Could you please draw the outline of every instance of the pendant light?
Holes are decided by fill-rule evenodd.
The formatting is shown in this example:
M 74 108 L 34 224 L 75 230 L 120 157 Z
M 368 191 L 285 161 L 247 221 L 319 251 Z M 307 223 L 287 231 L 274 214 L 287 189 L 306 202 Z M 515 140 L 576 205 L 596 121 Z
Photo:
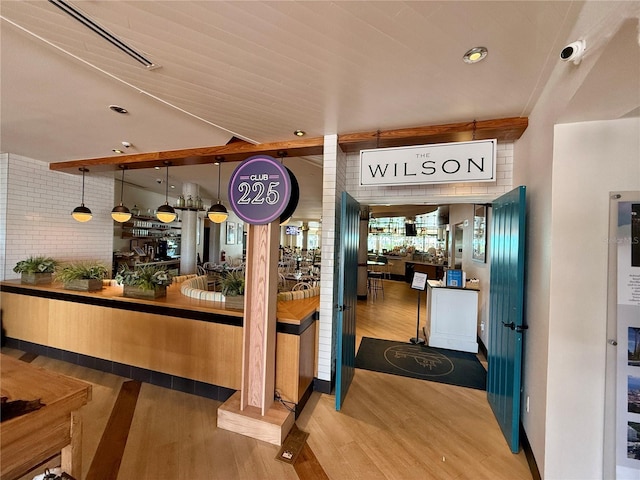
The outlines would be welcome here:
M 217 204 L 211 206 L 207 213 L 208 218 L 214 223 L 221 223 L 225 221 L 228 217 L 228 212 L 220 200 L 220 193 L 221 171 L 221 162 L 222 158 L 218 159 L 215 160 L 219 160 L 214 164 L 218 164 L 218 195 Z
M 83 167 L 79 168 L 82 173 L 82 200 L 81 205 L 75 208 L 71 214 L 74 219 L 79 222 L 86 222 L 92 219 L 92 211 L 84 205 L 84 200 L 85 178 L 85 172 L 88 172 L 89 170 Z
M 169 168 L 170 162 L 165 162 L 166 168 L 166 193 L 165 204 L 161 206 L 157 209 L 156 216 L 161 222 L 166 223 L 171 223 L 176 219 L 177 215 L 174 209 L 169 205 L 168 198 L 168 193 L 169 185 L 168 180 L 169 176 Z
M 123 205 L 124 174 L 126 168 L 125 164 L 120 166 L 122 170 L 121 189 L 121 193 L 120 204 L 112 209 L 111 215 L 114 221 L 121 223 L 128 221 L 132 215 L 128 208 Z

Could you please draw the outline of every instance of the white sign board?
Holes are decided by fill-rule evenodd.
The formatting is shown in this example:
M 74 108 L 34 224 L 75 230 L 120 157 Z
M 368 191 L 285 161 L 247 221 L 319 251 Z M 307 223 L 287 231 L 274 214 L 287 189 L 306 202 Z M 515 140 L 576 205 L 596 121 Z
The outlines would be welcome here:
M 413 289 L 422 290 L 424 291 L 426 287 L 427 279 L 427 274 L 422 272 L 414 272 L 414 275 L 411 287 Z
M 360 185 L 368 186 L 418 185 L 422 184 L 443 183 L 485 182 L 495 180 L 496 152 L 496 139 L 477 141 L 435 144 L 418 146 L 362 150 L 360 156 Z

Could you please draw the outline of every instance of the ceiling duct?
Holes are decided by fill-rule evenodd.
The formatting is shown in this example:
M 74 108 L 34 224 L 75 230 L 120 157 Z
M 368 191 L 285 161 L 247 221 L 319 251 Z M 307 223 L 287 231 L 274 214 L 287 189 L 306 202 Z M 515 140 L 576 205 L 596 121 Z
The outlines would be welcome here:
M 49 2 L 56 6 L 65 13 L 82 24 L 119 49 L 141 64 L 146 68 L 151 70 L 159 67 L 143 55 L 103 28 L 73 6 L 63 0 L 49 0 Z

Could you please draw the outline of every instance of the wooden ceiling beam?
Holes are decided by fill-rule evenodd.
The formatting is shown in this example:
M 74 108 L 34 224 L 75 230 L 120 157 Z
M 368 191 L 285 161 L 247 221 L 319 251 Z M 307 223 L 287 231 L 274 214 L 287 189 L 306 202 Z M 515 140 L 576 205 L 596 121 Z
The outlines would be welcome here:
M 509 118 L 468 122 L 380 131 L 377 131 L 339 135 L 339 143 L 343 151 L 350 152 L 366 149 L 383 148 L 416 145 L 453 142 L 469 141 L 473 139 L 480 140 L 495 138 L 499 141 L 512 141 L 518 139 L 528 127 L 528 117 L 514 117 Z
M 256 144 L 245 142 L 232 142 L 226 145 L 124 155 L 53 163 L 49 165 L 50 170 L 76 172 L 82 167 L 88 167 L 95 171 L 112 171 L 124 166 L 129 169 L 140 169 L 164 166 L 168 161 L 171 166 L 180 166 L 213 163 L 219 159 L 225 162 L 238 162 L 255 155 L 267 155 L 277 158 L 283 156 L 289 158 L 318 155 L 322 155 L 324 147 L 324 137 L 317 137 L 290 141 Z M 393 147 L 489 139 L 495 138 L 499 141 L 513 141 L 519 139 L 528 126 L 528 120 L 525 116 L 508 118 L 389 130 L 365 132 L 339 135 L 338 142 L 343 152 L 353 152 L 365 149 Z
M 51 163 L 50 170 L 75 172 L 79 167 L 89 167 L 94 171 L 103 171 L 118 170 L 121 165 L 129 169 L 136 169 L 153 168 L 157 166 L 164 166 L 167 161 L 172 166 L 181 166 L 213 163 L 219 160 L 225 162 L 238 162 L 255 155 L 267 155 L 277 158 L 281 156 L 290 157 L 298 157 L 312 155 L 322 155 L 324 146 L 324 138 L 318 137 L 292 141 L 255 144 L 244 142 L 235 142 L 220 146 L 203 147 L 115 156 Z

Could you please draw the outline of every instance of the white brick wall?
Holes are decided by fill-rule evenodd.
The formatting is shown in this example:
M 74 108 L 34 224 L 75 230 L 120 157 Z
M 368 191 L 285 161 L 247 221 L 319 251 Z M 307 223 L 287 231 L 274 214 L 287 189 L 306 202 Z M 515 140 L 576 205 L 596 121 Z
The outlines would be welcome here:
M 318 350 L 318 378 L 329 382 L 332 377 L 332 364 L 334 344 L 333 337 L 335 288 L 334 283 L 336 260 L 336 214 L 338 206 L 336 195 L 337 188 L 336 184 L 338 157 L 337 135 L 325 136 L 324 143 L 323 174 L 323 192 L 321 250 L 321 280 Z
M 5 272 L 6 266 L 6 220 L 7 216 L 6 211 L 7 207 L 8 163 L 8 154 L 0 154 L 0 272 Z
M 112 261 L 113 221 L 110 216 L 114 195 L 114 181 L 112 177 L 93 175 L 89 171 L 85 177 L 85 204 L 93 213 L 92 221 L 80 224 L 71 217 L 72 210 L 81 204 L 82 186 L 82 176 L 52 171 L 46 163 L 12 154 L 0 156 L 0 183 L 3 192 L 0 196 L 0 210 L 3 214 L 0 220 L 0 239 L 3 257 L 0 261 L 2 265 L 2 279 L 8 279 L 20 277 L 11 270 L 19 260 L 34 255 L 46 255 L 62 261 L 88 259 L 102 261 L 110 267 Z

